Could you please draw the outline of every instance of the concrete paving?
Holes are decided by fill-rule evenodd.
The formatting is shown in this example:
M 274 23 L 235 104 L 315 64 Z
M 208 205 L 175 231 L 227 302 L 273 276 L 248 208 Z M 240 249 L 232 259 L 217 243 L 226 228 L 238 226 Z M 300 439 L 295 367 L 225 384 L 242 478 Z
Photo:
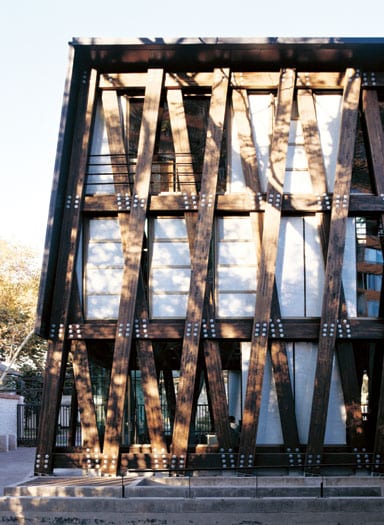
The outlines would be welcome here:
M 16 449 L 8 452 L 0 452 L 0 496 L 4 495 L 4 487 L 15 485 L 33 477 L 35 453 L 35 448 L 20 447 Z

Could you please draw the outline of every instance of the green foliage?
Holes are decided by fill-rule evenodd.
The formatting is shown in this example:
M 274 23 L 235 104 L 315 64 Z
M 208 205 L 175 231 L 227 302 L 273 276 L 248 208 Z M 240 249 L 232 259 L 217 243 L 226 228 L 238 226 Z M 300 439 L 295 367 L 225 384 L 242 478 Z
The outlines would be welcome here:
M 9 361 L 17 349 L 34 327 L 36 307 L 40 274 L 40 259 L 34 251 L 24 246 L 14 244 L 0 238 L 0 361 Z M 46 351 L 46 342 L 37 336 L 32 336 L 27 343 L 12 366 L 23 373 L 33 371 L 40 373 L 43 369 Z

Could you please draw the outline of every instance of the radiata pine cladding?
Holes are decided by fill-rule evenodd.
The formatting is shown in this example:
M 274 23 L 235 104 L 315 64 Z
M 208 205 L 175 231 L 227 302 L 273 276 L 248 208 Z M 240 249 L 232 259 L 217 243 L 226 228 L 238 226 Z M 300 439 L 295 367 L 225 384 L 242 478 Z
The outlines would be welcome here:
M 325 473 L 331 466 L 334 472 L 382 472 L 384 382 L 382 378 L 383 301 L 382 278 L 382 218 L 384 214 L 383 66 L 378 57 L 384 52 L 384 40 L 322 40 L 321 47 L 309 40 L 204 40 L 140 42 L 87 41 L 73 39 L 68 101 L 61 124 L 64 140 L 59 142 L 37 316 L 37 332 L 49 340 L 48 358 L 50 373 L 45 376 L 38 447 L 36 473 L 49 473 L 60 467 L 85 465 L 111 475 L 142 468 L 187 471 L 207 468 L 236 470 L 256 475 L 261 467 L 273 473 Z M 63 394 L 63 373 L 72 388 L 72 431 L 59 455 L 55 449 L 59 402 Z M 75 455 L 73 437 L 78 420 L 82 431 Z

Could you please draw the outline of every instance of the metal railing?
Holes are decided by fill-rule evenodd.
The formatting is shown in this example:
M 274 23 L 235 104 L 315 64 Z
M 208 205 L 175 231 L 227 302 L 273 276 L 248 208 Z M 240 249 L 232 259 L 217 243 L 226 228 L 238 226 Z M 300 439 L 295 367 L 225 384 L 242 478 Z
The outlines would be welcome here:
M 35 446 L 37 442 L 37 436 L 40 411 L 40 405 L 36 404 L 20 404 L 17 408 L 17 437 L 19 445 L 28 446 Z M 143 404 L 139 404 L 131 416 L 124 425 L 129 429 L 124 436 L 123 443 L 124 445 L 148 443 L 148 433 L 145 412 L 145 408 Z M 208 435 L 213 432 L 212 424 L 210 418 L 208 404 L 198 404 L 196 411 L 196 415 L 194 423 L 194 428 L 191 429 L 192 439 L 197 443 L 204 443 Z M 60 408 L 57 426 L 56 439 L 56 446 L 67 446 L 69 442 L 71 429 L 71 405 L 62 404 Z M 100 433 L 102 435 L 104 431 L 105 405 L 97 405 L 96 408 L 97 419 Z M 170 436 L 172 432 L 171 423 L 166 406 L 162 406 L 162 410 L 165 436 Z M 81 426 L 79 416 L 77 413 L 75 445 L 81 445 Z

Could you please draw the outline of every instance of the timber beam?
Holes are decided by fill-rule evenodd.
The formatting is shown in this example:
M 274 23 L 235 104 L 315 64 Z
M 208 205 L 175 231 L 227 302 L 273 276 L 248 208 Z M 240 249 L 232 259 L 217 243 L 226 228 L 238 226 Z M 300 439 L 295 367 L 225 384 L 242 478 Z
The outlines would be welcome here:
M 205 445 L 197 445 L 195 451 L 189 451 L 181 462 L 173 454 L 169 453 L 160 454 L 151 452 L 149 445 L 136 446 L 137 451 L 127 452 L 122 452 L 118 475 L 125 475 L 131 472 L 160 472 L 185 474 L 186 470 L 227 471 L 245 475 L 250 474 L 257 475 L 259 469 L 269 469 L 272 475 L 274 470 L 278 471 L 285 470 L 287 474 L 291 472 L 304 472 L 308 465 L 305 461 L 305 446 L 301 446 L 297 450 L 285 451 L 281 447 L 257 448 L 252 464 L 242 467 L 238 466 L 239 453 L 224 452 L 216 448 Z M 372 467 L 376 472 L 383 468 L 383 464 L 376 461 L 374 455 L 365 451 L 353 452 L 347 448 L 335 447 L 325 447 L 321 460 L 317 460 L 318 469 L 333 467 L 349 469 L 353 473 L 369 472 Z M 85 468 L 91 472 L 100 470 L 101 459 L 99 454 L 87 453 L 88 459 L 82 451 L 61 449 L 53 452 L 53 460 L 54 468 Z
M 151 195 L 148 211 L 152 214 L 183 214 L 186 210 L 196 213 L 201 196 L 198 193 L 191 191 L 168 194 Z M 216 213 L 221 214 L 229 214 L 259 212 L 264 212 L 266 207 L 267 193 L 256 192 L 258 193 L 220 194 L 216 195 Z M 333 193 L 320 193 L 316 195 L 296 195 L 284 193 L 282 197 L 282 215 L 314 213 L 324 212 L 330 214 L 332 205 Z M 349 216 L 366 215 L 370 216 L 384 214 L 384 192 L 378 195 L 362 194 L 351 194 L 349 204 Z M 100 213 L 113 215 L 118 213 L 120 204 L 117 195 L 87 195 L 84 200 L 83 211 L 88 214 Z M 130 212 L 130 198 L 126 211 Z
M 311 318 L 277 318 L 272 320 L 269 327 L 269 337 L 273 340 L 288 341 L 316 341 L 319 337 L 320 318 Z M 368 340 L 377 341 L 384 338 L 384 322 L 383 318 L 377 319 L 354 318 L 346 320 L 337 320 L 335 327 L 337 341 L 351 341 Z M 252 325 L 252 319 L 223 320 L 214 319 L 214 334 L 210 329 L 210 324 L 203 321 L 204 334 L 203 338 L 209 340 L 228 340 L 249 341 L 251 337 Z M 139 330 L 135 330 L 133 334 L 134 339 L 147 338 L 162 341 L 166 339 L 173 340 L 183 339 L 184 320 L 149 320 L 147 323 L 145 334 L 141 334 Z M 66 339 L 95 339 L 114 340 L 117 323 L 112 321 L 104 322 L 90 322 L 82 324 L 77 323 L 69 324 Z

